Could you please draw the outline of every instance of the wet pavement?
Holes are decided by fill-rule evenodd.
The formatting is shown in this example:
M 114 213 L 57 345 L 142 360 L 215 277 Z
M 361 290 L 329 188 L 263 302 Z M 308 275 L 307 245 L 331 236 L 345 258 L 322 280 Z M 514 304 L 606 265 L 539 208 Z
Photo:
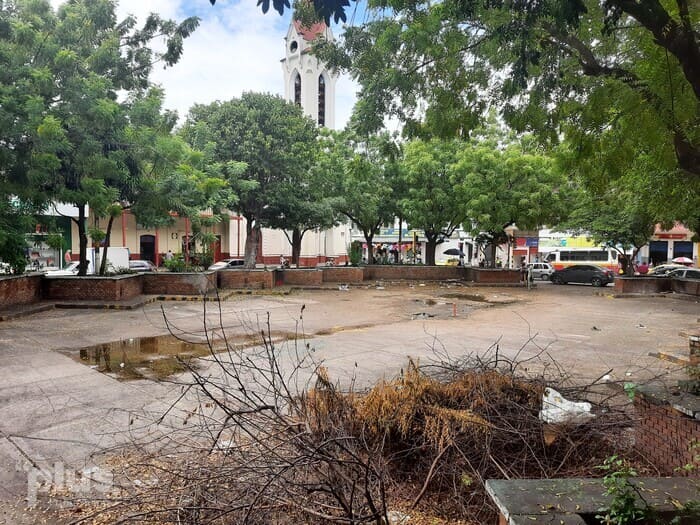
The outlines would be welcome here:
M 176 419 L 180 414 L 169 406 L 181 393 L 175 369 L 152 375 L 149 367 L 121 352 L 157 360 L 172 351 L 135 350 L 137 339 L 172 334 L 188 341 L 200 341 L 207 333 L 220 339 L 224 331 L 231 344 L 241 349 L 253 344 L 260 331 L 269 331 L 280 344 L 298 338 L 308 343 L 316 358 L 324 360 L 330 376 L 344 381 L 354 377 L 358 386 L 367 386 L 381 377 L 395 375 L 411 356 L 424 364 L 440 358 L 484 353 L 496 343 L 501 356 L 553 359 L 563 371 L 583 381 L 609 373 L 613 379 L 635 381 L 677 372 L 678 366 L 647 356 L 651 352 L 687 355 L 687 334 L 700 332 L 700 303 L 669 297 L 613 298 L 611 288 L 602 290 L 589 287 L 541 285 L 532 290 L 381 283 L 383 286 L 297 292 L 287 295 L 233 295 L 220 304 L 197 302 L 154 302 L 132 310 L 52 310 L 0 323 L 0 505 L 26 497 L 28 472 L 34 466 L 62 464 L 69 469 L 79 469 L 88 464 L 99 463 L 102 452 L 117 444 L 145 435 L 152 437 L 162 431 L 154 422 L 165 412 Z M 126 382 L 120 363 L 133 363 L 133 373 Z M 126 340 L 125 348 L 110 346 L 106 357 L 104 344 Z M 168 381 L 156 382 L 147 377 L 166 377 Z M 533 360 L 529 367 L 544 366 L 541 361 Z M 197 355 L 190 347 L 184 354 Z

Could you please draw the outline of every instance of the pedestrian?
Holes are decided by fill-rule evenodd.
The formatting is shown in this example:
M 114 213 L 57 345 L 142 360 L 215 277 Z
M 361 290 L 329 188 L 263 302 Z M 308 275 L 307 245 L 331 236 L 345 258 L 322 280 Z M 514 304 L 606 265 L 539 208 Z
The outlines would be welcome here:
M 169 249 L 166 254 L 165 256 L 165 260 L 167 261 L 171 261 L 173 258 L 173 254 L 171 250 Z
M 67 266 L 68 265 L 72 262 L 71 250 L 69 249 L 70 250 L 66 250 L 66 252 L 64 256 L 64 260 Z

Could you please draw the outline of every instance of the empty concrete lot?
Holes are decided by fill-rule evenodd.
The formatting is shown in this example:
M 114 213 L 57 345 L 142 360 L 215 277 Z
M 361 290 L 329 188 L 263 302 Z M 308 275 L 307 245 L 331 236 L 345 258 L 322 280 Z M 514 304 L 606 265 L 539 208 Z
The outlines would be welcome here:
M 313 348 L 316 358 L 325 362 L 331 376 L 341 379 L 356 375 L 359 386 L 367 386 L 380 377 L 397 373 L 410 356 L 428 364 L 436 355 L 457 357 L 469 354 L 482 354 L 497 341 L 500 354 L 524 359 L 539 354 L 545 360 L 554 360 L 569 374 L 584 381 L 609 372 L 613 379 L 636 381 L 678 370 L 678 366 L 647 356 L 651 352 L 686 355 L 688 334 L 699 332 L 700 304 L 674 297 L 613 298 L 611 288 L 539 285 L 536 289 L 467 287 L 458 285 L 385 285 L 378 287 L 300 291 L 287 294 L 235 295 L 218 305 L 202 301 L 152 303 L 139 310 L 53 310 L 0 324 L 0 501 L 18 501 L 26 496 L 28 460 L 48 464 L 60 461 L 68 468 L 79 468 L 119 440 L 136 414 L 161 414 L 181 392 L 178 384 L 145 380 L 119 381 L 80 363 L 70 355 L 82 347 L 124 339 L 166 334 L 169 329 L 195 338 L 207 329 L 224 329 L 234 341 L 269 325 L 272 333 L 288 340 L 295 333 Z

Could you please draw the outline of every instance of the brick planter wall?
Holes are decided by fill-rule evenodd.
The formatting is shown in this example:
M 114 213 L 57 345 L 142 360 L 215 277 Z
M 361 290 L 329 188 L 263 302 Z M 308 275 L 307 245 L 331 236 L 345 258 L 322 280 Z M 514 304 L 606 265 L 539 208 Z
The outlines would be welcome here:
M 218 285 L 219 289 L 271 289 L 274 285 L 274 272 L 263 270 L 246 270 L 233 269 L 229 270 L 220 270 L 216 272 Z
M 217 277 L 216 272 L 212 271 L 200 273 L 173 273 L 169 272 L 147 273 L 142 274 L 143 282 L 143 293 L 155 295 L 201 295 L 216 288 L 217 284 Z
M 42 277 L 39 273 L 34 275 L 28 275 L 0 277 L 0 308 L 6 308 L 18 305 L 32 304 L 38 302 L 41 298 L 41 281 Z
M 323 271 L 316 269 L 286 269 L 281 272 L 282 282 L 286 285 L 309 286 L 320 286 L 323 280 Z
M 42 281 L 42 296 L 48 300 L 78 300 L 117 301 L 129 299 L 140 296 L 143 290 L 142 276 L 137 274 L 112 277 L 78 277 L 74 276 L 58 277 L 44 277 Z
M 649 461 L 657 467 L 662 475 L 685 475 L 700 476 L 700 472 L 697 469 L 700 465 L 696 464 L 696 470 L 688 473 L 678 468 L 688 464 L 693 464 L 695 454 L 699 454 L 700 450 L 691 450 L 691 443 L 693 439 L 700 440 L 700 420 L 685 415 L 666 402 L 660 400 L 651 395 L 637 392 L 634 399 L 634 404 L 639 420 L 636 427 L 636 437 L 635 446 Z
M 357 267 L 342 267 L 330 267 L 321 269 L 323 282 L 338 283 L 361 283 L 364 279 L 364 272 L 363 268 Z
M 700 280 L 688 279 L 673 279 L 671 284 L 673 292 L 687 294 L 696 296 L 700 296 Z
M 671 279 L 655 277 L 616 277 L 614 284 L 614 289 L 616 293 L 633 293 L 648 294 L 666 292 L 671 291 Z
M 470 267 L 465 269 L 465 278 L 476 283 L 511 284 L 519 284 L 521 277 L 520 270 L 477 268 Z
M 400 265 L 370 265 L 364 267 L 365 277 L 366 280 L 418 280 L 433 281 L 455 279 L 464 279 L 465 268 L 454 266 L 422 266 Z

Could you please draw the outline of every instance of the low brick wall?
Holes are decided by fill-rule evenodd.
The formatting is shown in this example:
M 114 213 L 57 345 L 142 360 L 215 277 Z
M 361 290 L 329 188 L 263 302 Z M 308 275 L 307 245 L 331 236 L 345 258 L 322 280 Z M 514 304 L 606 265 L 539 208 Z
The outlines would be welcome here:
M 614 289 L 616 293 L 627 293 L 650 294 L 670 291 L 672 286 L 671 279 L 660 277 L 616 277 L 614 284 Z
M 93 277 L 89 276 L 83 277 L 72 276 L 50 277 L 44 277 L 42 281 L 42 294 L 44 299 L 51 300 L 84 300 L 107 301 L 119 301 L 137 297 L 143 293 L 142 275 L 135 274 L 111 277 Z
M 518 284 L 521 279 L 521 274 L 519 270 L 502 269 L 492 268 L 481 268 L 467 267 L 465 270 L 465 279 L 476 283 L 497 284 Z
M 635 446 L 644 457 L 657 467 L 662 475 L 685 475 L 700 476 L 698 469 L 700 465 L 693 462 L 698 451 L 691 448 L 692 441 L 700 439 L 700 421 L 681 412 L 664 399 L 660 399 L 651 394 L 637 391 L 634 400 L 634 405 L 639 419 L 636 427 Z M 686 472 L 679 468 L 687 464 L 695 464 L 696 469 L 692 472 Z
M 464 279 L 465 268 L 456 266 L 423 266 L 401 265 L 370 265 L 364 267 L 364 276 L 365 280 L 417 280 L 434 281 L 456 279 Z
M 700 280 L 694 279 L 672 279 L 671 285 L 673 292 L 680 293 L 697 296 L 700 296 Z
M 323 271 L 318 269 L 284 269 L 281 273 L 282 282 L 286 285 L 309 286 L 319 286 L 323 281 Z
M 271 289 L 274 285 L 274 272 L 265 270 L 246 270 L 233 269 L 229 270 L 220 270 L 216 272 L 218 285 L 219 289 Z
M 217 274 L 213 271 L 209 271 L 202 273 L 180 273 L 162 272 L 142 273 L 143 285 L 143 293 L 155 295 L 201 295 L 209 291 L 213 291 L 217 285 Z
M 41 283 L 42 277 L 39 273 L 34 275 L 8 276 L 0 277 L 0 308 L 8 308 L 13 306 L 31 304 L 40 301 L 41 297 Z
M 342 267 L 329 267 L 321 269 L 323 282 L 336 283 L 361 283 L 364 279 L 364 268 L 347 266 L 349 267 L 340 266 Z

